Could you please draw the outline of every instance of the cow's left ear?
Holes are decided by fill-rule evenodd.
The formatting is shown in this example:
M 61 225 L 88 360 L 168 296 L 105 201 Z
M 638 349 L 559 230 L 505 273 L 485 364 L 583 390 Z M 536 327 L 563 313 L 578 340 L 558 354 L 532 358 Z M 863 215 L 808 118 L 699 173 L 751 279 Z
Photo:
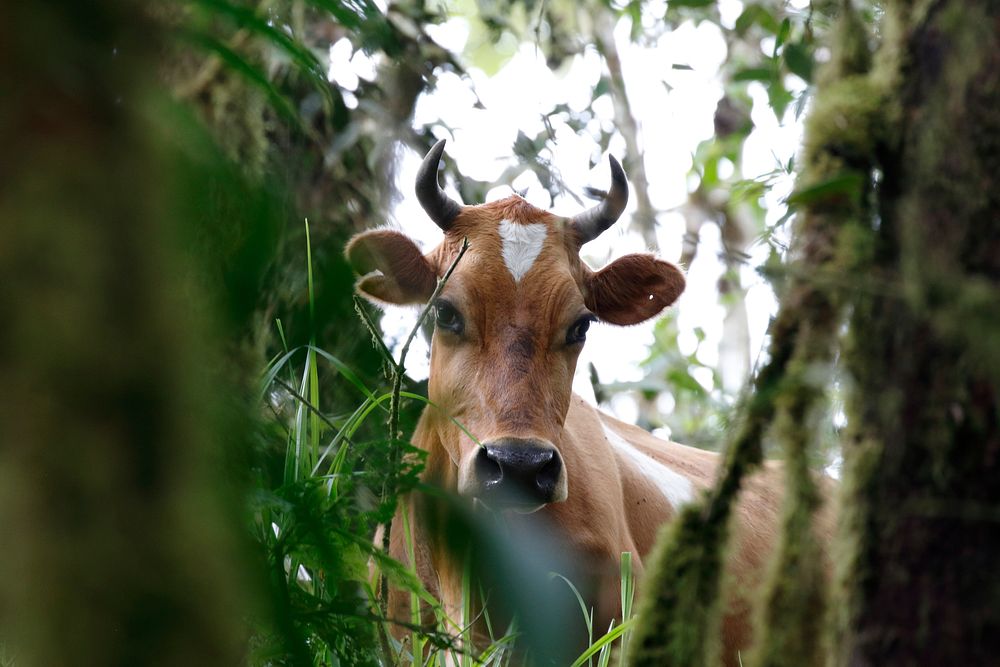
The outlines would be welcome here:
M 433 268 L 412 240 L 398 231 L 381 229 L 361 233 L 353 237 L 347 245 L 345 253 L 349 263 L 362 276 L 356 284 L 357 290 L 364 296 L 372 300 L 399 305 L 425 303 L 430 297 L 436 286 L 437 277 Z
M 588 276 L 585 302 L 588 308 L 602 320 L 619 325 L 630 325 L 639 323 L 656 315 L 675 301 L 685 288 L 685 277 L 675 265 L 648 254 L 631 254 L 618 259 L 599 271 Z

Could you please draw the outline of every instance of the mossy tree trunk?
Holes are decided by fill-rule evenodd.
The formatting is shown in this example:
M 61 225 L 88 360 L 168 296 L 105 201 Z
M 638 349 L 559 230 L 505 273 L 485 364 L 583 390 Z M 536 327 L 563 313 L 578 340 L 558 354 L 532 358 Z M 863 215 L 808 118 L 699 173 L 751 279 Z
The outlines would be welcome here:
M 881 160 L 880 215 L 874 230 L 869 288 L 855 300 L 846 361 L 855 386 L 849 410 L 854 434 L 846 448 L 847 536 L 838 631 L 839 665 L 987 665 L 1000 661 L 1000 407 L 1000 4 L 991 0 L 950 0 L 927 3 L 895 2 L 887 6 L 885 60 L 894 60 L 897 74 L 891 92 L 898 110 L 898 127 Z

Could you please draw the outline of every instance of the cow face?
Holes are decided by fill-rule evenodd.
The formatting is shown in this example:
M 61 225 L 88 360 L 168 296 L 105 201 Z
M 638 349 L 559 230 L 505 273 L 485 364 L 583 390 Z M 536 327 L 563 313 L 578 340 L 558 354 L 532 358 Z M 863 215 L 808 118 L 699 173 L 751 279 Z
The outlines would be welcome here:
M 595 273 L 579 259 L 579 247 L 605 230 L 620 216 L 627 199 L 627 185 L 620 165 L 611 157 L 613 185 L 603 204 L 575 218 L 562 218 L 538 209 L 517 196 L 479 206 L 459 206 L 440 191 L 436 172 L 444 144 L 442 140 L 428 155 L 418 177 L 417 193 L 425 209 L 446 234 L 441 244 L 425 256 L 407 236 L 392 230 L 377 230 L 357 235 L 348 245 L 347 258 L 363 275 L 356 286 L 369 300 L 397 304 L 426 304 L 466 238 L 470 247 L 433 303 L 434 328 L 428 395 L 435 408 L 424 415 L 431 433 L 431 461 L 443 461 L 439 477 L 454 484 L 461 494 L 474 497 L 491 506 L 527 511 L 568 498 L 567 447 L 562 428 L 569 407 L 573 375 L 590 323 L 597 319 L 624 326 L 647 320 L 673 302 L 684 288 L 684 277 L 675 266 L 646 254 L 627 255 Z

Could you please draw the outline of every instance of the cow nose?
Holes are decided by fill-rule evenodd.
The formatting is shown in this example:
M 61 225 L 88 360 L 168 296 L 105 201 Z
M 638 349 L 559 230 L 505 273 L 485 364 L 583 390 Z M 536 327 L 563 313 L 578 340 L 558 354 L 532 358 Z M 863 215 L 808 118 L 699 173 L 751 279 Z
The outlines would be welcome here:
M 483 444 L 477 452 L 474 467 L 477 488 L 475 494 L 480 500 L 493 507 L 536 507 L 564 498 L 558 497 L 563 475 L 563 468 L 560 454 L 552 446 L 530 440 L 507 438 Z

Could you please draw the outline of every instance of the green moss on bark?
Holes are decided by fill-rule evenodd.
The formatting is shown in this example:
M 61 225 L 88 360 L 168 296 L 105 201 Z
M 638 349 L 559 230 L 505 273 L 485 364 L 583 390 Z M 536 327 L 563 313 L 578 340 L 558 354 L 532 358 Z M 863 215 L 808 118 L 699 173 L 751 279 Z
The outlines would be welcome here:
M 991 664 L 1000 652 L 1000 582 L 989 573 L 1000 546 L 1000 488 L 997 483 L 1000 432 L 997 340 L 1000 324 L 995 307 L 986 307 L 987 292 L 1000 290 L 1000 91 L 1000 8 L 994 2 L 891 3 L 887 9 L 889 65 L 898 69 L 882 76 L 894 84 L 889 94 L 899 105 L 895 140 L 884 153 L 879 225 L 871 231 L 878 271 L 889 288 L 860 295 L 855 304 L 845 358 L 856 388 L 848 407 L 852 436 L 845 450 L 845 516 L 837 618 L 837 664 Z

